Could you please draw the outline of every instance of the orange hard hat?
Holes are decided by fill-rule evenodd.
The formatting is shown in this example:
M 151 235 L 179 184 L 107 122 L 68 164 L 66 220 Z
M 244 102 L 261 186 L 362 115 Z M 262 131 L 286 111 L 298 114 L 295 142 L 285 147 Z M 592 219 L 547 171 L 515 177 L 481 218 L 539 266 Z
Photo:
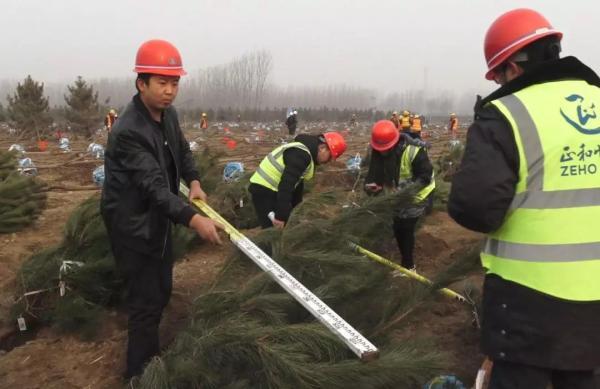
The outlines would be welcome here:
M 147 73 L 168 76 L 181 76 L 187 74 L 183 68 L 180 54 L 176 47 L 167 41 L 155 39 L 144 42 L 137 51 L 135 67 L 134 71 L 138 73 Z
M 334 160 L 338 158 L 345 152 L 347 147 L 346 142 L 344 138 L 340 133 L 336 132 L 325 132 L 323 136 L 328 147 L 331 153 L 331 155 Z
M 373 149 L 379 151 L 385 151 L 391 149 L 398 141 L 400 137 L 400 134 L 394 123 L 388 120 L 380 120 L 373 125 L 370 144 Z
M 496 19 L 489 28 L 485 36 L 484 49 L 485 58 L 487 62 L 488 70 L 485 76 L 488 80 L 494 80 L 494 70 L 499 66 L 524 47 L 538 40 L 547 36 L 556 35 L 559 40 L 562 39 L 563 33 L 553 28 L 545 17 L 536 11 L 530 9 L 520 8 L 505 13 Z

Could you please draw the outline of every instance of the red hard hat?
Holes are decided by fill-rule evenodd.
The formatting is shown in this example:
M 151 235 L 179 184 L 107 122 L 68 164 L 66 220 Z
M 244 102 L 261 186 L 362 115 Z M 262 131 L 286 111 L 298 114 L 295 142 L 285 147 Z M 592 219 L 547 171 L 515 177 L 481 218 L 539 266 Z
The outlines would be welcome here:
M 331 155 L 334 160 L 340 157 L 346 150 L 347 146 L 344 137 L 340 133 L 336 132 L 325 132 L 323 136 L 328 147 L 331 153 Z
M 187 74 L 183 69 L 181 57 L 177 48 L 167 41 L 155 39 L 147 41 L 140 46 L 137 53 L 135 67 L 134 71 L 138 73 L 147 73 L 168 76 L 181 76 Z
M 489 28 L 486 34 L 484 46 L 485 57 L 487 62 L 488 70 L 485 76 L 489 81 L 494 79 L 494 69 L 500 65 L 525 46 L 546 36 L 555 35 L 562 39 L 562 32 L 555 30 L 546 18 L 536 11 L 529 9 L 522 8 L 510 11 L 497 18 Z
M 226 147 L 231 150 L 234 150 L 236 148 L 237 144 L 238 143 L 234 140 L 230 139 L 226 142 Z
M 374 124 L 372 130 L 371 139 L 370 143 L 373 149 L 379 151 L 385 151 L 391 149 L 398 141 L 400 137 L 400 133 L 396 128 L 393 122 L 388 120 L 380 120 Z

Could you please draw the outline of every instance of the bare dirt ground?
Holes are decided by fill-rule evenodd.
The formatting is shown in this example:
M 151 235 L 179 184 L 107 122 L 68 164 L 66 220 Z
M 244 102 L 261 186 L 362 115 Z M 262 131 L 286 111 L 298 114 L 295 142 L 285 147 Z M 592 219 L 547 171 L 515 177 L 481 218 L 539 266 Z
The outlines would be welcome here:
M 49 328 L 43 328 L 32 335 L 19 335 L 25 339 L 32 339 L 8 351 L 0 351 L 0 388 L 116 388 L 124 385 L 120 377 L 124 367 L 124 354 L 126 342 L 126 318 L 123 312 L 106 313 L 100 335 L 93 341 L 85 342 L 74 336 L 61 335 Z M 102 162 L 85 155 L 89 141 L 72 141 L 73 152 L 61 153 L 55 143 L 51 144 L 48 151 L 28 154 L 40 168 L 40 176 L 51 188 L 46 209 L 33 225 L 18 233 L 0 235 L 0 334 L 16 329 L 16 323 L 8 322 L 8 310 L 15 296 L 16 275 L 21 263 L 33 253 L 60 241 L 64 225 L 69 215 L 79 203 L 97 191 L 92 188 L 91 171 Z M 472 317 L 469 311 L 452 302 L 440 301 L 431 305 L 425 321 L 409 322 L 397 336 L 404 338 L 416 334 L 430 336 L 439 347 L 450 355 L 456 373 L 466 380 L 472 380 L 482 359 L 477 350 L 477 330 L 471 326 Z M 175 265 L 173 297 L 165 313 L 161 329 L 163 344 L 167 344 L 184 324 L 194 297 L 210 286 L 232 247 L 229 243 L 222 248 L 205 244 L 191 251 Z M 481 237 L 456 225 L 443 211 L 431 214 L 417 235 L 416 258 L 420 273 L 431 276 L 451 263 L 454 255 Z M 245 136 L 238 128 L 231 136 L 239 141 L 236 150 L 227 150 L 219 132 L 212 132 L 209 141 L 212 147 L 222 149 L 225 154 L 223 161 L 244 160 L 247 169 L 252 169 L 275 144 L 272 140 L 249 144 L 244 140 Z M 332 185 L 346 185 L 350 191 L 352 183 L 339 174 L 345 167 L 341 161 L 320 169 L 327 173 L 317 174 L 317 188 L 326 188 Z M 368 140 L 367 135 L 350 135 L 348 156 L 358 152 L 364 153 Z M 447 135 L 433 140 L 433 155 L 439 154 L 448 140 Z M 189 140 L 207 138 L 206 134 L 194 131 L 187 133 Z M 0 147 L 7 148 L 12 142 L 10 138 L 0 136 Z M 389 240 L 384 246 L 394 248 L 395 244 L 390 231 Z M 481 276 L 475 276 L 472 281 L 479 288 Z M 407 282 L 392 278 L 390 282 Z

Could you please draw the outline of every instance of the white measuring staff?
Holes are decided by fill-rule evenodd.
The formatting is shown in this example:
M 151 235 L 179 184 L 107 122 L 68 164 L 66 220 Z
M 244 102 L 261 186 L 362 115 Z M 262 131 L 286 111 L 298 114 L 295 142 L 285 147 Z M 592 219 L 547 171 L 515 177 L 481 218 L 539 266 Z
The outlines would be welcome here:
M 193 204 L 210 218 L 220 223 L 228 234 L 231 241 L 286 291 L 291 295 L 315 317 L 344 342 L 361 360 L 366 361 L 376 359 L 379 354 L 378 349 L 355 329 L 315 295 L 298 281 L 250 240 L 236 229 L 204 202 L 200 200 L 193 200 Z M 180 191 L 185 197 L 189 197 L 189 190 L 184 184 L 180 182 Z

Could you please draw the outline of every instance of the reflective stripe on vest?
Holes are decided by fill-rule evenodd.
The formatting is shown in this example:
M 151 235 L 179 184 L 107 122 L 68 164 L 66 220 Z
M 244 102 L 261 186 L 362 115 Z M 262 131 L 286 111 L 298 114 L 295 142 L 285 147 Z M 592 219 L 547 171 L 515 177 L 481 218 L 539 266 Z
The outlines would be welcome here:
M 303 144 L 299 142 L 293 142 L 288 144 L 280 146 L 267 155 L 262 161 L 250 179 L 250 183 L 255 183 L 277 192 L 281 177 L 285 168 L 285 164 L 283 154 L 287 149 L 294 148 L 300 149 L 308 153 L 310 157 L 310 163 L 306 170 L 301 177 L 301 180 L 311 180 L 314 174 L 314 163 L 309 149 Z
M 585 301 L 600 300 L 600 231 L 596 226 L 600 217 L 600 120 L 593 111 L 594 105 L 600 103 L 600 89 L 581 81 L 559 81 L 531 86 L 516 93 L 491 102 L 507 120 L 513 131 L 519 155 L 519 176 L 516 192 L 502 226 L 496 231 L 488 235 L 482 254 L 482 263 L 489 273 L 497 274 L 503 278 L 553 296 L 568 300 Z
M 419 118 L 414 118 L 412 123 L 411 130 L 413 131 L 417 131 L 417 132 L 422 130 L 421 121 L 421 119 Z
M 399 178 L 399 182 L 407 181 L 412 179 L 412 163 L 421 147 L 416 146 L 412 145 L 407 145 L 400 159 Z M 414 198 L 416 204 L 426 199 L 429 194 L 435 189 L 435 179 L 433 173 L 432 174 L 431 182 L 417 193 Z

